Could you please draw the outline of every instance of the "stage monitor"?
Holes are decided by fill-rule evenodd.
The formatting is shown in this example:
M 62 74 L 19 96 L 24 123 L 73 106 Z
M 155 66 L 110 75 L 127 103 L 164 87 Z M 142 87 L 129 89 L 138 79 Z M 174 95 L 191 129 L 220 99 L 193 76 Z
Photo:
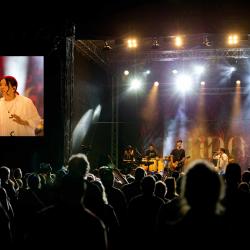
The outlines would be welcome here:
M 44 56 L 0 56 L 0 137 L 33 137 L 44 136 Z

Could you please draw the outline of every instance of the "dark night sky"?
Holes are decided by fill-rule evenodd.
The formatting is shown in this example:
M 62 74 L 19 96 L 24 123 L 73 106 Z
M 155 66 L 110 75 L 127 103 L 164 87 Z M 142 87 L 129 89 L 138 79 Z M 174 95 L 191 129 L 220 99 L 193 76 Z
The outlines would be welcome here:
M 44 3 L 37 3 L 37 7 L 22 2 L 15 4 L 16 8 L 9 11 L 6 6 L 1 13 L 1 17 L 2 21 L 0 27 L 3 33 L 10 30 L 18 32 L 25 31 L 38 36 L 44 36 L 54 32 L 53 25 L 57 26 L 64 25 L 66 21 L 73 22 L 76 24 L 76 31 L 80 38 L 84 39 L 91 38 L 96 39 L 104 37 L 111 37 L 123 35 L 131 32 L 135 32 L 142 36 L 165 35 L 178 31 L 186 34 L 203 33 L 223 33 L 233 29 L 243 32 L 249 32 L 250 28 L 249 15 L 249 5 L 248 1 L 238 0 L 210 0 L 192 1 L 176 0 L 154 0 L 118 0 L 96 1 L 73 1 L 64 2 L 55 1 L 53 5 Z
M 233 29 L 242 32 L 247 32 L 250 30 L 249 17 L 249 5 L 247 1 L 216 1 L 212 0 L 208 1 L 190 1 L 173 0 L 169 1 L 111 1 L 112 3 L 108 4 L 110 1 L 105 1 L 108 3 L 87 8 L 80 16 L 77 11 L 71 16 L 79 25 L 79 33 L 83 36 L 116 36 L 123 35 L 129 32 L 135 32 L 142 36 L 164 35 L 178 31 L 188 34 L 199 33 L 223 33 Z M 98 9 L 102 11 L 97 13 Z M 93 9 L 93 11 L 88 10 Z

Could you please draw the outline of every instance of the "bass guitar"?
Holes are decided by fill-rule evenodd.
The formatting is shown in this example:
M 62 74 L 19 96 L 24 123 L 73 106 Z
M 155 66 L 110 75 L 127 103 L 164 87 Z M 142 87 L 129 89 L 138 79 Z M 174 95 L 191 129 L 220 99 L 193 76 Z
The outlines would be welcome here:
M 173 171 L 177 170 L 184 164 L 185 160 L 189 159 L 190 157 L 191 156 L 187 156 L 182 159 L 183 160 L 173 162 L 173 156 L 171 156 L 170 159 L 170 167 Z

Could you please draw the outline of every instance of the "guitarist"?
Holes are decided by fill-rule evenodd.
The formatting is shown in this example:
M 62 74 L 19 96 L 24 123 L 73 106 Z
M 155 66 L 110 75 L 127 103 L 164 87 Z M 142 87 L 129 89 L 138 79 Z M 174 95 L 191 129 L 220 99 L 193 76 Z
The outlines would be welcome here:
M 176 141 L 176 148 L 172 150 L 171 154 L 171 166 L 172 170 L 179 172 L 182 172 L 183 170 L 184 163 L 185 157 L 185 151 L 182 147 L 182 139 L 181 141 L 180 139 Z

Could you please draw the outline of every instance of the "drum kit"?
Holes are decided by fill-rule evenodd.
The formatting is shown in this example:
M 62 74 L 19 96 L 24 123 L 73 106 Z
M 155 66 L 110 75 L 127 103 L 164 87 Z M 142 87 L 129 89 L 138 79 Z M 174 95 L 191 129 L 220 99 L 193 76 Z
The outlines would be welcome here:
M 157 157 L 156 158 L 152 158 L 150 159 L 146 158 L 142 158 L 140 161 L 128 160 L 123 160 L 123 163 L 127 165 L 132 165 L 141 167 L 146 171 L 149 173 L 158 173 L 156 172 L 163 174 L 165 166 L 165 159 Z
M 146 158 L 142 158 L 142 160 L 140 166 L 141 167 L 146 171 L 149 173 L 153 174 L 155 173 L 159 173 L 164 176 L 173 176 L 171 175 L 175 172 L 179 172 L 181 170 L 177 170 L 179 169 L 173 167 L 173 163 L 171 159 L 171 157 L 170 155 L 162 158 L 156 157 L 157 158 L 152 158 L 149 160 Z M 188 156 L 178 163 L 182 163 L 185 167 L 188 163 L 188 159 L 191 157 L 189 156 Z
M 146 171 L 150 173 L 159 173 L 163 175 L 164 170 L 167 164 L 166 162 L 166 158 L 161 158 L 157 157 L 155 158 L 148 159 L 146 158 L 142 158 L 142 160 L 140 164 L 140 168 L 141 167 Z
M 132 173 L 135 169 L 138 166 L 144 169 L 147 173 L 152 174 L 159 173 L 163 176 L 167 175 L 168 176 L 172 176 L 172 173 L 176 171 L 173 167 L 171 163 L 171 156 L 166 156 L 162 158 L 160 157 L 150 158 L 142 158 L 138 161 L 132 160 L 123 160 L 123 163 L 128 166 L 130 166 L 129 168 Z

